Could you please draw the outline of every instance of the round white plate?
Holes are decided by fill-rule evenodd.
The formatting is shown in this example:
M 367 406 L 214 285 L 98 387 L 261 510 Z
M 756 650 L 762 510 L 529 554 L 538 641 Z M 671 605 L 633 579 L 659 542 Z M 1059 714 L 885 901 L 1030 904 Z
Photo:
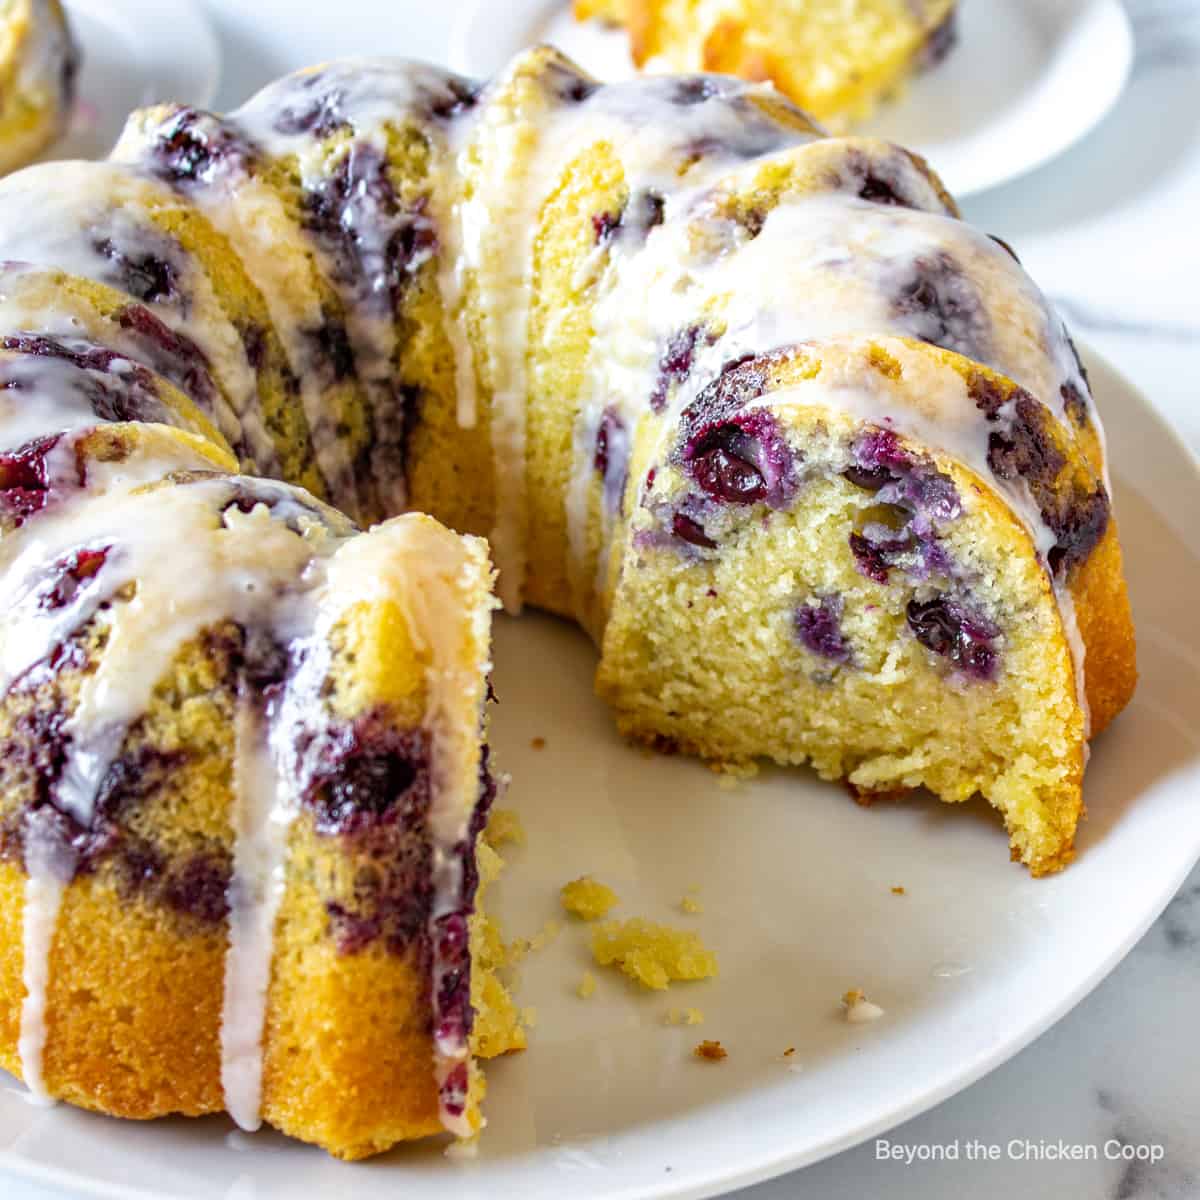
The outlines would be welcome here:
M 1007 840 L 995 813 L 980 802 L 954 808 L 931 801 L 856 807 L 842 790 L 801 771 L 769 771 L 731 791 L 698 762 L 646 754 L 621 742 L 590 686 L 595 654 L 582 635 L 566 623 L 534 615 L 497 625 L 495 737 L 499 760 L 515 779 L 506 802 L 520 810 L 529 835 L 494 897 L 509 934 L 533 934 L 557 914 L 557 887 L 585 871 L 611 883 L 623 899 L 619 910 L 696 929 L 720 956 L 721 978 L 654 995 L 599 967 L 597 993 L 585 1002 L 573 990 L 589 964 L 584 926 L 569 924 L 551 946 L 526 960 L 518 999 L 538 1011 L 529 1051 L 490 1065 L 489 1127 L 475 1160 L 450 1160 L 436 1142 L 402 1148 L 364 1167 L 348 1167 L 273 1133 L 234 1135 L 226 1119 L 124 1124 L 67 1108 L 35 1109 L 12 1080 L 0 1086 L 0 1167 L 100 1196 L 336 1200 L 404 1200 L 705 1196 L 818 1160 L 929 1108 L 1008 1058 L 1071 1008 L 1115 965 L 1162 909 L 1200 853 L 1200 628 L 1195 615 L 1200 586 L 1200 476 L 1195 462 L 1131 386 L 1088 354 L 1113 451 L 1116 499 L 1139 633 L 1141 681 L 1134 703 L 1094 745 L 1077 861 L 1060 876 L 1038 881 L 1008 861 Z M 841 994 L 861 986 L 886 1012 L 874 1025 L 848 1025 L 838 1009 Z M 729 1052 L 724 1062 L 700 1062 L 690 1051 L 701 1038 L 719 1039 Z M 682 1028 L 663 1023 L 670 1008 L 701 1008 L 705 1024 Z M 696 884 L 704 912 L 685 916 L 679 901 Z
M 1118 0 L 963 0 L 959 17 L 960 41 L 940 66 L 915 80 L 898 103 L 886 107 L 859 132 L 880 135 L 922 153 L 930 160 L 954 195 L 965 196 L 1017 177 L 1057 155 L 1097 125 L 1122 92 L 1132 63 L 1133 41 L 1129 20 Z M 451 38 L 450 66 L 467 74 L 491 75 L 522 47 L 538 42 L 554 43 L 601 78 L 628 78 L 635 73 L 624 32 L 571 19 L 569 0 L 469 0 L 461 5 Z
M 202 6 L 188 0 L 65 0 L 65 6 L 83 55 L 76 107 L 67 133 L 40 157 L 45 160 L 105 157 L 117 139 L 131 110 L 167 99 L 204 108 L 216 94 L 220 73 L 220 57 L 217 43 Z

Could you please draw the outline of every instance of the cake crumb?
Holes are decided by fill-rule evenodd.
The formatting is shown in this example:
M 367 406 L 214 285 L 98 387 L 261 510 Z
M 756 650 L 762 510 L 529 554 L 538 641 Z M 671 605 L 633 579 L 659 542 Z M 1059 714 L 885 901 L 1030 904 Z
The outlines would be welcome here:
M 760 772 L 759 764 L 755 761 L 730 762 L 718 761 L 708 761 L 706 764 L 711 771 L 731 780 L 735 783 L 755 778 Z
M 486 834 L 488 840 L 494 848 L 509 843 L 523 846 L 526 842 L 526 834 L 519 815 L 514 809 L 498 808 L 493 810 L 488 823 Z
M 531 1029 L 537 1027 L 538 1017 L 538 1009 L 534 1006 L 528 1006 L 521 1009 L 521 1021 L 524 1026 Z
M 540 931 L 531 938 L 517 938 L 506 947 L 505 958 L 506 964 L 511 966 L 519 964 L 529 953 L 540 951 L 552 943 L 560 933 L 562 926 L 557 920 L 548 919 Z
M 787 1058 L 792 1057 L 795 1053 L 795 1046 L 790 1046 L 784 1050 L 782 1057 Z
M 531 749 L 539 751 L 546 747 L 546 738 L 539 736 L 531 739 Z
M 590 971 L 585 970 L 576 990 L 578 996 L 582 999 L 588 999 L 595 993 L 597 986 L 595 977 Z
M 561 902 L 566 911 L 586 921 L 591 921 L 604 917 L 618 902 L 618 897 L 612 889 L 589 876 L 583 876 L 563 886 L 560 892 Z
M 702 902 L 695 896 L 688 894 L 683 897 L 680 902 L 680 907 L 683 912 L 689 914 L 698 914 L 704 911 Z
M 718 972 L 716 957 L 694 932 L 677 930 L 638 918 L 623 921 L 610 921 L 596 927 L 592 935 L 592 951 L 595 961 L 602 966 L 615 965 L 631 979 L 652 990 L 665 990 L 672 981 L 698 980 L 716 976 Z
M 719 1041 L 706 1040 L 699 1043 L 694 1049 L 693 1054 L 698 1058 L 709 1061 L 720 1061 L 728 1057 L 728 1052 Z
M 884 1009 L 869 1000 L 861 989 L 856 988 L 846 992 L 842 998 L 846 1022 L 854 1024 L 871 1022 L 877 1020 L 884 1015 Z
M 874 790 L 860 788 L 848 780 L 843 780 L 843 786 L 855 803 L 861 807 L 869 808 L 880 802 L 896 801 L 903 800 L 909 794 L 909 790 L 904 788 L 886 788 Z
M 904 886 L 897 885 L 890 888 L 893 895 L 906 895 L 906 890 Z

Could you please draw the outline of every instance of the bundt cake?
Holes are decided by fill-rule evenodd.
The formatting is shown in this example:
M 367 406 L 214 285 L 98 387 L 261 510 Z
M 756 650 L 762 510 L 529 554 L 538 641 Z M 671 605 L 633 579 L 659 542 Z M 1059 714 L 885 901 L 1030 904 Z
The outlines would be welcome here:
M 79 58 L 60 0 L 0 0 L 0 175 L 28 162 L 63 133 L 73 105 Z
M 470 1054 L 519 1047 L 522 1037 L 490 963 L 474 890 L 493 860 L 479 838 L 494 790 L 481 726 L 487 683 L 490 539 L 507 607 L 529 603 L 582 622 L 600 646 L 599 685 L 628 735 L 728 763 L 805 762 L 867 794 L 925 787 L 952 802 L 980 792 L 1004 815 L 1014 856 L 1040 875 L 1070 860 L 1087 746 L 1133 689 L 1133 641 L 1099 419 L 1067 331 L 1004 245 L 971 230 L 922 160 L 877 139 L 828 139 L 773 89 L 717 77 L 654 77 L 603 87 L 551 50 L 535 49 L 486 86 L 398 60 L 338 62 L 281 80 L 229 118 L 172 105 L 135 113 L 110 162 L 37 166 L 0 182 L 0 478 L 3 702 L 0 706 L 0 1060 L 37 1091 L 127 1117 L 226 1110 L 248 1128 L 261 1119 L 350 1158 L 438 1129 L 477 1130 L 482 1080 Z
M 768 81 L 818 119 L 836 128 L 867 118 L 880 101 L 896 93 L 908 77 L 939 62 L 952 48 L 956 35 L 956 0 L 683 0 L 574 0 L 573 11 L 577 20 L 595 20 L 627 28 L 634 64 L 657 71 L 705 71 L 728 74 L 755 81 Z

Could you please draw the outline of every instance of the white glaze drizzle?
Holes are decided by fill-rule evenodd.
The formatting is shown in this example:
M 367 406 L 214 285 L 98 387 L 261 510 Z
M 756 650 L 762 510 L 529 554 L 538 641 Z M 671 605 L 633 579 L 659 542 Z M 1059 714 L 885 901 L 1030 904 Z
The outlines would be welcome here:
M 42 810 L 28 813 L 23 823 L 24 858 L 27 875 L 24 891 L 23 926 L 23 966 L 22 977 L 25 993 L 22 1003 L 17 1047 L 23 1079 L 33 1099 L 40 1104 L 52 1104 L 43 1075 L 43 1059 L 46 1040 L 46 1013 L 52 946 L 65 888 L 74 871 L 73 857 L 55 833 L 52 813 Z
M 228 891 L 228 936 L 220 1033 L 222 1086 L 226 1110 L 243 1131 L 255 1131 L 261 1123 L 263 1038 L 276 915 L 284 893 L 287 837 L 293 810 L 283 792 L 279 771 L 265 744 L 268 736 L 255 698 L 244 695 L 238 698 L 235 728 L 233 831 L 233 871 Z
M 388 295 L 378 292 L 391 234 L 397 221 L 424 222 L 431 237 L 453 227 L 440 211 L 448 172 L 441 166 L 448 153 L 445 132 L 421 110 L 434 99 L 449 102 L 448 75 L 426 65 L 398 58 L 364 58 L 332 63 L 313 71 L 294 74 L 263 90 L 229 118 L 230 124 L 243 131 L 252 144 L 277 159 L 294 159 L 302 188 L 309 196 L 319 194 L 333 172 L 368 150 L 387 162 L 389 133 L 416 122 L 426 137 L 431 154 L 429 202 L 433 215 L 407 214 L 385 217 L 371 188 L 360 180 L 345 198 L 341 224 L 356 237 L 364 265 L 364 278 L 347 278 L 318 238 L 309 238 L 310 245 L 343 299 L 346 327 L 354 350 L 358 374 L 376 406 L 379 420 L 391 420 L 397 329 Z M 329 121 L 352 126 L 354 138 L 339 152 L 331 154 L 325 141 L 280 119 L 314 101 L 326 97 Z M 384 498 L 391 511 L 401 511 L 407 502 L 403 475 L 398 471 L 392 481 L 392 495 Z M 414 256 L 405 267 L 412 274 L 434 254 L 431 248 Z M 218 195 L 213 201 L 218 206 L 225 201 Z
M 313 337 L 325 321 L 320 299 L 307 274 L 309 245 L 288 213 L 278 193 L 231 157 L 222 164 L 210 186 L 197 179 L 184 192 L 220 234 L 226 237 L 259 290 L 296 379 L 316 461 L 334 502 L 357 517 L 362 511 L 361 499 L 349 490 L 352 482 L 352 465 L 345 438 L 338 436 L 336 424 L 328 412 L 325 395 L 328 377 L 315 366 Z M 149 167 L 157 121 L 147 126 L 134 114 L 112 154 L 114 159 Z
M 0 258 L 64 271 L 103 284 L 120 287 L 113 261 L 97 247 L 107 239 L 121 253 L 137 260 L 152 252 L 162 256 L 176 273 L 179 299 L 167 298 L 144 303 L 166 325 L 195 344 L 207 359 L 214 378 L 228 390 L 227 397 L 218 397 L 214 421 L 232 445 L 245 444 L 260 471 L 276 470 L 274 444 L 259 412 L 257 382 L 238 333 L 226 317 L 210 281 L 193 258 L 154 224 L 151 215 L 137 216 L 152 205 L 167 209 L 183 205 L 168 189 L 120 163 L 50 163 L 32 167 L 0 181 Z

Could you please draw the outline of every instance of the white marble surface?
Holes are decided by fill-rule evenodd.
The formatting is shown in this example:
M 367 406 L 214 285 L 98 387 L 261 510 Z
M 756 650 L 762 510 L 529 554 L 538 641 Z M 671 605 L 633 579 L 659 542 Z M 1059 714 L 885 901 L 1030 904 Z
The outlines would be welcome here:
M 887 1140 L 916 1154 L 958 1145 L 958 1160 L 900 1162 L 880 1159 L 872 1142 L 795 1174 L 737 1193 L 738 1200 L 853 1200 L 885 1194 L 892 1200 L 1024 1199 L 1189 1200 L 1200 1195 L 1200 881 L 1197 868 L 1165 913 L 1120 967 L 1080 1006 L 1006 1066 L 928 1113 L 890 1132 Z M 1131 378 L 1200 454 L 1200 0 L 1126 0 L 1137 31 L 1137 62 L 1128 91 L 1112 114 L 1083 143 L 1034 174 L 965 203 L 967 217 L 1013 244 L 1036 279 L 1060 304 L 1075 330 Z M 229 58 L 221 104 L 235 103 L 253 85 L 296 63 L 281 58 L 253 29 L 251 7 L 210 0 Z M 438 58 L 449 4 L 434 8 L 427 26 L 405 32 L 409 54 Z M 1068 1161 L 1014 1156 L 1009 1145 L 1029 1141 L 1039 1148 L 1095 1147 L 1095 1160 Z M 3 1200 L 46 1200 L 63 1195 L 0 1175 Z M 361 48 L 360 32 L 349 27 L 332 42 L 324 38 L 303 57 L 316 58 Z M 1161 1162 L 1122 1161 L 1121 1147 L 1162 1146 Z M 1000 1147 L 996 1161 L 967 1160 L 967 1144 L 976 1141 Z

